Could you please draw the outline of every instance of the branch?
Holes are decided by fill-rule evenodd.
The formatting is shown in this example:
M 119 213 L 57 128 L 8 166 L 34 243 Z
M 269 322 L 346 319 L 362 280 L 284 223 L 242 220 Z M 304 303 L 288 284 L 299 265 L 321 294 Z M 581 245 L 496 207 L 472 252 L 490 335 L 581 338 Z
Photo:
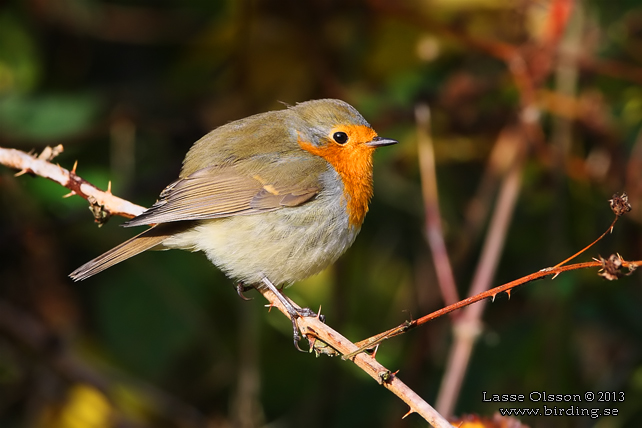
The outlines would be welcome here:
M 91 205 L 99 204 L 101 211 L 111 215 L 118 215 L 129 218 L 135 217 L 146 209 L 114 196 L 109 190 L 104 192 L 75 174 L 75 165 L 71 172 L 49 162 L 53 156 L 47 151 L 37 157 L 15 149 L 0 148 L 0 163 L 20 171 L 17 175 L 28 173 L 48 178 L 71 190 L 69 196 L 78 195 L 89 201 Z M 380 384 L 396 395 L 409 405 L 410 410 L 406 415 L 417 413 L 436 428 L 452 428 L 451 424 L 447 421 L 416 393 L 406 385 L 392 372 L 376 361 L 373 355 L 361 353 L 351 358 L 352 361 Z M 359 349 L 356 345 L 316 318 L 312 317 L 301 317 L 296 320 L 301 332 L 310 340 L 311 348 L 318 354 L 338 355 L 337 353 L 346 355 Z M 278 298 L 269 289 L 258 289 L 268 301 L 270 307 L 275 307 L 289 317 L 287 312 Z M 60 145 L 55 151 L 54 155 L 62 151 Z
M 469 292 L 471 296 L 482 292 L 490 288 L 501 257 L 509 227 L 511 223 L 520 192 L 522 175 L 525 162 L 526 142 L 521 140 L 518 134 L 513 132 L 512 137 L 518 151 L 516 158 L 502 180 L 495 206 L 484 241 L 480 257 L 474 273 Z M 454 321 L 454 341 L 450 349 L 451 358 L 447 358 L 447 363 L 436 405 L 440 412 L 447 415 L 452 414 L 477 337 L 482 333 L 481 322 L 483 311 L 485 307 L 484 302 L 467 308 L 463 315 Z M 506 133 L 511 132 L 509 127 Z
M 142 213 L 145 208 L 113 195 L 110 190 L 110 185 L 107 191 L 103 191 L 80 177 L 76 173 L 77 162 L 70 171 L 50 162 L 56 155 L 62 152 L 64 148 L 60 145 L 52 149 L 48 147 L 37 157 L 16 149 L 9 149 L 0 147 L 0 163 L 19 171 L 16 176 L 27 173 L 47 178 L 72 191 L 64 197 L 77 195 L 87 200 L 93 205 L 101 207 L 111 215 L 117 215 L 132 218 Z
M 415 109 L 415 115 L 417 126 L 418 154 L 424 205 L 425 229 L 426 239 L 430 247 L 441 293 L 446 305 L 454 303 L 459 300 L 454 274 L 447 250 L 441 221 L 433 141 L 431 134 L 431 113 L 427 104 L 418 104 Z
M 346 359 L 372 348 L 387 339 L 402 334 L 411 329 L 424 324 L 429 321 L 490 297 L 494 301 L 497 294 L 504 292 L 510 297 L 511 290 L 519 286 L 550 275 L 555 279 L 559 274 L 570 270 L 600 267 L 598 275 L 610 280 L 615 280 L 629 275 L 642 265 L 642 260 L 636 261 L 626 261 L 618 254 L 612 254 L 607 260 L 601 257 L 593 259 L 595 261 L 563 266 L 569 261 L 583 253 L 606 236 L 607 233 L 612 231 L 617 220 L 632 209 L 627 195 L 624 191 L 621 195 L 616 194 L 608 201 L 615 218 L 609 227 L 600 237 L 577 253 L 552 267 L 542 269 L 537 272 L 486 291 L 482 292 L 412 321 L 407 321 L 396 327 L 356 343 L 360 349 L 342 357 Z M 628 269 L 627 273 L 622 273 L 622 268 Z
M 311 348 L 318 354 L 325 353 L 331 355 L 343 354 L 343 359 L 349 359 L 379 383 L 403 400 L 411 408 L 404 418 L 415 411 L 433 426 L 441 428 L 453 428 L 447 421 L 417 394 L 400 380 L 396 375 L 397 372 L 392 372 L 375 360 L 376 351 L 372 356 L 366 353 L 354 353 L 360 348 L 356 345 L 315 317 L 302 317 L 297 319 L 298 325 L 304 335 L 310 340 Z M 259 290 L 270 303 L 281 311 L 284 315 L 289 316 L 279 299 L 268 289 Z M 317 339 L 324 343 L 318 343 L 313 339 Z M 332 348 L 326 349 L 326 344 Z M 345 356 L 355 354 L 348 358 Z M 298 305 L 294 305 L 298 310 Z
M 358 353 L 371 349 L 385 340 L 394 337 L 442 316 L 480 301 L 489 298 L 494 302 L 496 296 L 504 291 L 510 297 L 511 291 L 518 286 L 552 275 L 554 280 L 560 274 L 567 271 L 599 267 L 598 275 L 611 281 L 630 274 L 642 265 L 642 260 L 632 261 L 626 261 L 620 256 L 615 254 L 606 259 L 600 258 L 593 261 L 542 269 L 539 271 L 465 299 L 412 321 L 407 321 L 398 326 L 356 343 L 360 348 L 351 354 L 344 355 L 342 359 L 350 358 Z M 629 269 L 627 273 L 622 273 L 621 268 Z

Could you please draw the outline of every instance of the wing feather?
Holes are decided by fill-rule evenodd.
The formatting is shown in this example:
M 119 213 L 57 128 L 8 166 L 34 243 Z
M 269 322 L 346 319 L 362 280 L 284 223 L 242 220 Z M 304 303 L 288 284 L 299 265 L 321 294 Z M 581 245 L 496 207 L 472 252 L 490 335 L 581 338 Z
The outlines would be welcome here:
M 190 220 L 201 220 L 227 217 L 235 215 L 247 215 L 300 205 L 312 199 L 319 192 L 320 186 L 300 185 L 269 183 L 257 176 L 249 177 L 238 173 L 231 168 L 208 167 L 198 171 L 171 184 L 161 192 L 160 199 L 146 211 L 137 217 L 123 224 L 127 227 Z

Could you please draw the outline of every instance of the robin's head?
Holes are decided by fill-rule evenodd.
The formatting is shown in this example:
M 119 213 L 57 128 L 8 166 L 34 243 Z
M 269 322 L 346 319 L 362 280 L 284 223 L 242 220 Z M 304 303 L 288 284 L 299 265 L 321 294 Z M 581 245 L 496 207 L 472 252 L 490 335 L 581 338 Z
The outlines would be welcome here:
M 377 134 L 357 110 L 343 101 L 331 99 L 321 99 L 298 104 L 290 109 L 303 125 L 297 129 L 298 143 L 303 150 L 323 158 L 334 168 L 343 182 L 350 222 L 353 226 L 360 226 L 368 209 L 368 203 L 372 195 L 372 153 L 376 147 L 395 144 L 396 140 L 380 138 Z
M 297 130 L 300 137 L 317 147 L 329 147 L 337 145 L 339 147 L 352 147 L 361 146 L 369 152 L 374 148 L 385 145 L 396 144 L 395 140 L 384 139 L 379 137 L 369 124 L 354 107 L 343 101 L 334 99 L 322 99 L 299 103 L 289 109 L 303 125 L 301 129 Z

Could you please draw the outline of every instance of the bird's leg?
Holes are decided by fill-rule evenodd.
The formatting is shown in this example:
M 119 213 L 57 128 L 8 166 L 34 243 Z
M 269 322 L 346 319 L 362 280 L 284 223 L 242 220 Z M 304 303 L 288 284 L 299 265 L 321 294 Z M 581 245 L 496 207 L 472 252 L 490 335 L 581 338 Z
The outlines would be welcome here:
M 300 317 L 315 317 L 318 315 L 308 308 L 295 308 L 285 295 L 282 294 L 272 283 L 267 277 L 263 277 L 262 281 L 265 286 L 273 292 L 283 305 L 288 313 L 292 322 L 294 344 L 297 350 L 304 352 L 299 346 L 298 343 L 301 338 L 297 324 L 296 319 Z
M 249 298 L 244 295 L 245 292 L 249 290 L 255 288 L 251 286 L 247 286 L 241 281 L 236 285 L 236 289 L 237 293 L 242 300 L 247 301 L 251 300 L 254 298 Z

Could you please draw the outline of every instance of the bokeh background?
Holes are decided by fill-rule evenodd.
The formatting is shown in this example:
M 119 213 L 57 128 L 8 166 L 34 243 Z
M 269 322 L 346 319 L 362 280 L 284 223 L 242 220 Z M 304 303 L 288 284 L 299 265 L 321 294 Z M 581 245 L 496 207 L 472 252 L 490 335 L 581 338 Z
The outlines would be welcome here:
M 357 107 L 381 135 L 401 142 L 376 152 L 375 197 L 358 241 L 333 268 L 286 291 L 301 306 L 321 307 L 330 325 L 356 341 L 445 306 L 425 228 L 439 217 L 459 296 L 465 298 L 481 264 L 492 287 L 556 264 L 598 237 L 614 219 L 606 201 L 616 192 L 627 191 L 634 208 L 609 235 L 577 261 L 619 252 L 627 260 L 640 260 L 642 208 L 642 6 L 639 1 L 503 0 L 346 1 L 0 0 L 0 146 L 36 152 L 61 143 L 66 150 L 53 161 L 69 169 L 78 160 L 78 175 L 146 207 L 178 173 L 184 155 L 194 141 L 216 126 L 248 115 L 315 98 L 340 97 Z M 403 403 L 348 362 L 294 351 L 290 324 L 279 312 L 268 312 L 259 294 L 250 302 L 241 301 L 229 281 L 201 255 L 177 251 L 146 253 L 79 284 L 67 279 L 68 272 L 134 234 L 115 217 L 98 229 L 85 202 L 54 183 L 0 167 L 0 426 L 52 428 L 102 427 L 406 427 L 425 426 Z M 376 357 L 430 403 L 444 399 L 443 377 L 453 369 L 463 378 L 451 413 L 491 416 L 500 405 L 482 402 L 482 392 L 527 394 L 533 391 L 581 394 L 587 391 L 624 392 L 624 402 L 581 404 L 587 407 L 618 408 L 618 417 L 521 417 L 531 427 L 638 427 L 642 418 L 642 272 L 609 283 L 593 270 L 572 272 L 528 284 L 485 305 L 481 323 L 463 324 L 460 317 L 444 317 L 383 344 Z M 469 362 L 450 369 L 456 337 L 479 331 Z M 427 222 L 425 213 L 437 208 L 428 189 L 432 173 L 436 174 L 440 215 Z M 496 257 L 480 258 L 491 238 Z M 430 169 L 429 154 L 434 153 L 436 170 Z

